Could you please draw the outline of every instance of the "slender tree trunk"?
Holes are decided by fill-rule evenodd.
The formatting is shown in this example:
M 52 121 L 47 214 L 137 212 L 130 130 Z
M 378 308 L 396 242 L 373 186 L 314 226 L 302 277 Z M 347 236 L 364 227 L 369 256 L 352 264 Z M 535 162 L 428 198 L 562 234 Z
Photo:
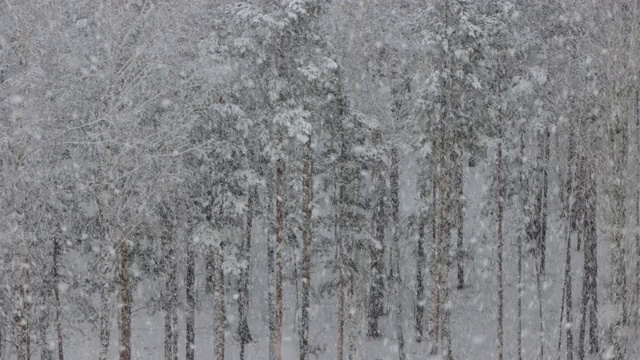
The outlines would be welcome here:
M 186 343 L 185 348 L 186 360 L 195 360 L 195 259 L 196 255 L 192 237 L 187 239 L 186 250 L 186 277 L 185 281 L 186 299 Z
M 304 208 L 303 210 L 305 227 L 303 237 L 302 260 L 301 268 L 302 286 L 302 301 L 300 331 L 300 360 L 307 360 L 309 355 L 309 315 L 310 299 L 311 277 L 311 260 L 312 246 L 313 226 L 312 215 L 313 193 L 313 154 L 311 146 L 311 138 L 310 136 L 305 147 L 304 180 Z
M 550 145 L 550 132 L 547 125 L 544 132 L 542 167 L 543 177 L 541 205 L 540 211 L 542 212 L 541 217 L 540 230 L 538 248 L 540 259 L 540 272 L 543 277 L 545 276 L 546 268 L 546 239 L 547 229 L 548 207 L 548 177 L 549 167 Z
M 572 128 L 569 135 L 569 141 L 567 181 L 565 199 L 563 206 L 563 211 L 566 223 L 565 235 L 566 239 L 565 273 L 563 295 L 563 301 L 565 313 L 566 331 L 566 350 L 567 360 L 573 360 L 572 301 L 572 285 L 571 252 L 571 236 L 575 227 L 574 218 L 575 217 L 573 204 L 576 200 L 575 180 L 578 167 L 576 164 L 575 143 L 575 138 L 574 129 Z M 561 330 L 563 323 L 561 316 Z M 559 336 L 561 337 L 561 331 Z
M 268 294 L 267 298 L 268 312 L 269 340 L 269 360 L 276 360 L 277 344 L 275 304 L 275 268 L 274 264 L 275 260 L 275 250 L 276 246 L 272 240 L 268 238 L 267 245 L 267 258 L 268 280 Z
M 503 325 L 504 311 L 504 296 L 503 273 L 503 254 L 504 248 L 503 225 L 504 200 L 505 194 L 503 155 L 503 149 L 502 140 L 499 141 L 497 152 L 497 184 L 498 188 L 497 211 L 497 223 L 498 245 L 497 278 L 498 285 L 497 290 L 498 303 L 497 316 L 498 323 L 497 336 L 498 360 L 502 360 L 504 357 L 504 329 Z
M 456 209 L 457 250 L 456 253 L 457 279 L 457 289 L 464 289 L 464 208 L 464 186 L 463 169 L 462 154 L 459 154 L 460 157 L 455 165 L 455 183 L 456 191 L 455 193 L 456 197 L 455 201 Z
M 623 233 L 626 219 L 625 202 L 625 186 L 627 134 L 627 125 L 622 114 L 617 114 L 611 134 L 611 139 L 614 168 L 614 178 L 611 184 L 611 188 L 613 212 L 613 218 L 611 242 L 611 266 L 613 273 L 612 279 L 613 305 L 615 309 L 617 318 L 612 326 L 611 331 L 613 351 L 613 360 L 624 360 L 624 350 L 626 338 L 625 331 L 625 325 L 627 324 L 625 304 L 626 298 L 626 269 L 624 257 Z
M 282 346 L 283 302 L 283 256 L 285 216 L 285 160 L 281 158 L 277 160 L 276 179 L 277 183 L 276 214 L 276 239 L 275 260 L 276 274 L 275 307 L 276 349 L 276 360 L 282 360 Z M 281 143 L 284 141 L 281 138 Z
M 595 174 L 591 173 L 589 177 L 589 189 L 590 197 L 588 203 L 588 211 L 587 222 L 585 227 L 588 231 L 589 237 L 588 236 L 589 244 L 584 244 L 585 252 L 585 275 L 588 274 L 588 279 L 587 288 L 589 305 L 589 334 L 590 354 L 598 354 L 600 350 L 598 339 L 598 315 L 597 278 L 598 271 L 597 260 L 597 236 L 596 227 L 597 205 L 597 184 Z
M 393 147 L 391 157 L 391 172 L 390 176 L 391 188 L 391 197 L 394 228 L 394 239 L 392 255 L 393 262 L 392 267 L 394 276 L 392 280 L 394 285 L 395 319 L 395 324 L 396 340 L 398 344 L 398 352 L 399 360 L 405 360 L 406 357 L 404 347 L 403 316 L 402 302 L 403 298 L 401 293 L 402 283 L 400 260 L 400 216 L 399 183 L 399 161 L 397 148 Z
M 0 359 L 5 359 L 5 342 L 6 340 L 5 335 L 6 337 L 5 330 L 5 324 L 3 320 L 4 319 L 0 319 Z M 0 77 L 0 83 L 2 79 Z
M 539 352 L 541 360 L 544 359 L 544 326 L 542 298 L 542 272 L 541 267 L 539 259 L 536 265 L 536 282 L 538 306 L 539 328 L 540 351 Z
M 215 352 L 216 360 L 225 360 L 225 336 L 226 318 L 225 295 L 224 257 L 223 252 L 223 242 L 221 242 L 216 250 L 216 272 L 217 278 L 215 296 L 216 328 L 215 342 L 216 350 Z
M 426 219 L 426 213 L 421 213 L 419 220 L 419 226 L 417 243 L 416 262 L 416 307 L 415 320 L 416 342 L 421 343 L 423 339 L 423 324 L 424 312 L 426 301 L 424 290 L 424 277 L 423 273 L 426 263 L 426 259 L 424 247 Z M 423 190 L 423 201 L 426 201 L 425 193 Z
M 120 360 L 131 360 L 131 293 L 129 281 L 129 241 L 124 237 L 120 245 L 120 282 L 121 310 L 120 331 Z
M 109 249 L 107 245 L 103 245 L 101 261 L 101 272 L 102 280 L 101 293 L 100 326 L 100 341 L 99 360 L 108 360 L 108 354 L 110 342 L 111 316 L 110 308 L 112 291 L 112 258 L 109 253 Z
M 573 323 L 572 312 L 572 286 L 571 263 L 571 256 L 570 239 L 570 235 L 567 239 L 567 246 L 566 265 L 567 269 L 565 273 L 566 281 L 566 289 L 565 293 L 566 299 L 566 308 L 565 306 L 566 315 L 565 315 L 567 326 L 566 325 L 567 355 L 567 360 L 573 360 L 573 332 L 572 327 Z
M 339 287 L 338 292 L 338 341 L 337 348 L 338 354 L 337 359 L 342 360 L 344 355 L 345 331 L 345 315 L 346 311 L 345 306 L 345 301 L 346 281 L 344 271 L 344 248 L 342 236 L 336 233 L 338 244 L 337 252 L 338 268 L 338 283 Z
M 178 295 L 177 272 L 177 265 L 176 252 L 175 248 L 177 244 L 176 243 L 175 238 L 172 242 L 173 252 L 173 256 L 170 280 L 171 312 L 172 322 L 171 333 L 172 355 L 172 360 L 178 360 Z
M 522 233 L 518 238 L 517 244 L 518 268 L 517 282 L 518 286 L 517 311 L 517 360 L 523 360 L 522 341 L 522 309 L 523 287 L 522 277 L 523 263 L 523 251 L 522 246 L 525 238 L 523 229 Z M 524 193 L 526 193 L 525 182 L 525 166 L 524 162 L 525 158 L 525 131 L 523 127 L 520 136 L 520 152 L 519 156 L 520 176 L 520 192 L 521 190 L 520 198 L 523 216 L 525 213 L 525 202 Z
M 16 324 L 15 330 L 16 338 L 15 343 L 17 356 L 17 360 L 29 360 L 31 356 L 30 345 L 30 328 L 31 328 L 28 317 L 29 311 L 28 301 L 29 293 L 29 278 L 28 269 L 22 269 L 19 278 L 20 284 L 18 292 L 18 297 L 14 320 Z
M 164 360 L 173 360 L 172 325 L 172 321 L 170 300 L 168 298 L 170 294 L 165 294 L 164 305 L 163 303 L 164 311 Z M 169 290 L 168 281 L 165 291 Z
M 440 305 L 441 301 L 440 292 L 440 277 L 439 279 L 441 261 L 440 260 L 440 234 L 438 233 L 439 223 L 442 220 L 439 215 L 441 204 L 439 197 L 444 195 L 438 194 L 438 186 L 440 178 L 441 166 L 435 161 L 436 168 L 435 174 L 432 179 L 432 207 L 433 211 L 432 226 L 432 251 L 430 271 L 433 284 L 431 287 L 431 310 L 429 316 L 429 337 L 433 344 L 431 351 L 431 355 L 438 355 L 440 351 L 439 333 L 440 335 Z
M 175 251 L 175 240 L 172 236 L 172 225 L 167 217 L 165 220 L 166 226 L 164 230 L 163 246 L 165 253 L 165 270 L 168 276 L 166 277 L 164 302 L 165 320 L 164 328 L 165 332 L 165 349 L 164 356 L 165 360 L 173 360 L 177 355 L 177 348 L 174 339 L 177 339 L 177 330 L 174 323 L 174 318 L 177 314 L 177 281 Z
M 64 351 L 63 346 L 64 340 L 62 325 L 61 302 L 59 285 L 61 282 L 59 272 L 59 260 L 61 256 L 61 248 L 59 240 L 60 239 L 54 238 L 53 249 L 53 280 L 54 282 L 53 287 L 55 306 L 55 314 L 56 328 L 57 340 L 58 360 L 64 360 Z
M 247 206 L 247 218 L 245 238 L 245 242 L 241 248 L 241 257 L 245 263 L 245 267 L 241 270 L 238 291 L 240 295 L 238 299 L 239 315 L 239 320 L 237 333 L 239 338 L 240 346 L 240 359 L 245 360 L 245 350 L 246 344 L 250 343 L 252 339 L 248 321 L 249 303 L 249 298 L 250 264 L 251 258 L 250 253 L 251 249 L 253 222 L 253 216 L 255 197 L 255 193 L 252 188 L 249 192 Z
M 385 216 L 385 179 L 382 169 L 378 169 L 376 176 L 376 190 L 377 198 L 374 212 L 375 242 L 371 249 L 371 256 L 372 260 L 371 265 L 372 280 L 370 286 L 370 295 L 368 305 L 368 329 L 367 334 L 369 338 L 378 339 L 381 335 L 379 329 L 379 318 L 384 314 L 384 248 L 385 226 L 386 219 Z M 381 134 L 374 134 L 374 143 L 379 145 L 382 141 Z
M 439 211 L 437 251 L 437 273 L 436 292 L 437 296 L 436 315 L 438 329 L 437 336 L 437 351 L 445 360 L 449 360 L 453 359 L 449 326 L 450 309 L 448 305 L 449 297 L 449 267 L 450 263 L 449 256 L 451 238 L 450 234 L 451 226 L 450 213 L 451 215 L 451 201 L 453 196 L 454 190 L 451 183 L 454 173 L 453 165 L 456 160 L 446 130 L 443 129 L 438 148 L 440 153 L 440 168 L 438 174 L 438 211 Z

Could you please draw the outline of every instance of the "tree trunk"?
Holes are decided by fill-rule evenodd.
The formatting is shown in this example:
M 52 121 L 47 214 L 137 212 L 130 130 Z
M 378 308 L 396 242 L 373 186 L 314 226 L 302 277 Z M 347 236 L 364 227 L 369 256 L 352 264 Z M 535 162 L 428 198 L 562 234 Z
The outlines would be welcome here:
M 195 281 L 195 261 L 196 253 L 195 251 L 192 236 L 187 240 L 186 249 L 186 277 L 185 281 L 186 295 L 186 347 L 185 352 L 186 356 L 186 360 L 195 360 Z
M 503 272 L 503 254 L 504 248 L 503 225 L 504 200 L 505 196 L 504 172 L 503 157 L 503 150 L 502 139 L 500 139 L 498 144 L 497 153 L 497 184 L 498 190 L 497 209 L 497 213 L 498 257 L 497 264 L 498 268 L 497 273 L 498 281 L 497 292 L 498 301 L 497 308 L 497 319 L 498 323 L 497 334 L 497 342 L 498 360 L 504 359 L 504 327 L 503 323 L 504 313 L 504 295 Z
M 368 320 L 368 328 L 367 333 L 368 337 L 375 339 L 380 338 L 379 323 L 379 318 L 384 314 L 384 248 L 385 226 L 386 219 L 385 216 L 385 179 L 382 169 L 378 169 L 376 176 L 376 203 L 374 211 L 375 241 L 371 249 L 371 271 L 372 277 L 370 285 L 367 316 Z M 380 145 L 381 143 L 380 134 L 374 134 L 374 143 Z M 382 164 L 377 165 L 382 167 Z
M 402 287 L 402 282 L 400 262 L 400 225 L 399 180 L 399 161 L 397 148 L 393 147 L 391 157 L 391 172 L 390 176 L 391 188 L 391 197 L 394 228 L 394 233 L 392 257 L 393 261 L 392 267 L 395 309 L 394 309 L 396 340 L 398 344 L 398 352 L 399 360 L 405 360 L 403 324 L 403 314 L 402 301 L 403 299 L 401 291 Z
M 432 209 L 433 213 L 432 224 L 432 252 L 430 269 L 430 273 L 433 284 L 431 287 L 431 308 L 429 316 L 429 337 L 433 344 L 431 351 L 431 355 L 436 355 L 440 352 L 439 345 L 440 323 L 440 281 L 439 277 L 440 269 L 440 245 L 439 247 L 440 235 L 438 232 L 440 218 L 439 213 L 442 204 L 439 197 L 441 193 L 438 193 L 438 186 L 440 178 L 441 167 L 437 162 L 433 162 L 436 166 L 435 174 L 432 179 Z
M 457 278 L 457 289 L 464 289 L 464 208 L 465 204 L 464 195 L 463 163 L 461 154 L 459 154 L 460 157 L 455 165 L 455 186 L 456 190 L 455 193 L 456 197 L 455 201 L 456 211 L 457 247 L 456 256 Z
M 120 246 L 120 283 L 121 309 L 120 332 L 120 360 L 131 360 L 131 293 L 129 281 L 129 241 L 124 237 Z
M 338 244 L 337 252 L 338 272 L 338 283 L 339 287 L 338 292 L 338 341 L 337 348 L 338 354 L 337 359 L 342 360 L 344 355 L 344 350 L 345 338 L 344 334 L 345 326 L 345 315 L 346 311 L 345 306 L 345 301 L 346 281 L 344 271 L 344 248 L 342 236 L 336 233 Z
M 524 228 L 517 241 L 518 270 L 517 281 L 518 287 L 517 310 L 517 360 L 523 360 L 522 353 L 523 355 L 522 346 L 522 310 L 523 286 L 522 278 L 523 262 L 523 251 L 522 247 L 525 236 L 525 232 Z M 520 199 L 523 217 L 526 213 L 525 206 L 525 195 L 527 191 L 525 185 L 525 167 L 524 163 L 525 159 L 525 131 L 523 127 L 520 136 L 520 151 L 519 155 L 520 177 Z
M 17 360 L 29 360 L 31 356 L 30 345 L 30 324 L 28 319 L 29 309 L 28 303 L 29 291 L 29 278 L 28 269 L 22 268 L 19 280 L 23 283 L 19 286 L 18 295 L 18 299 L 16 309 L 16 313 L 14 318 L 16 325 L 15 331 L 16 335 L 16 341 L 15 341 L 17 353 Z
M 58 239 L 54 237 L 53 250 L 53 280 L 54 282 L 53 287 L 55 306 L 55 316 L 56 326 L 58 358 L 60 360 L 64 360 L 63 338 L 64 339 L 62 326 L 62 322 L 60 290 L 59 284 L 61 283 L 58 267 L 59 267 L 59 261 L 61 254 L 61 247 Z
M 43 302 L 41 310 L 39 308 L 40 316 L 38 327 L 40 333 L 41 351 L 40 360 L 53 360 L 53 354 L 48 345 L 47 336 L 47 332 L 50 324 L 48 311 L 47 307 Z M 42 299 L 46 302 L 47 300 L 47 296 Z
M 309 137 L 305 149 L 304 178 L 304 206 L 303 210 L 304 216 L 304 227 L 301 270 L 302 284 L 302 301 L 300 331 L 300 360 L 307 360 L 309 355 L 309 315 L 310 299 L 311 277 L 311 259 L 312 247 L 313 225 L 312 216 L 313 194 L 313 155 L 311 145 L 311 137 Z
M 176 241 L 171 234 L 171 230 L 172 224 L 169 223 L 168 219 L 164 219 L 167 222 L 164 237 L 165 263 L 165 269 L 168 273 L 165 286 L 164 306 L 165 316 L 165 352 L 164 356 L 165 360 L 174 360 L 178 351 L 176 342 L 177 338 L 177 329 L 173 319 L 177 320 L 177 281 L 176 266 L 177 264 L 175 250 Z
M 101 290 L 100 329 L 100 341 L 99 360 L 108 360 L 108 356 L 110 341 L 111 317 L 111 313 L 110 309 L 112 290 L 112 259 L 109 253 L 109 247 L 105 244 L 102 249 L 101 266 L 102 285 Z M 105 237 L 105 242 L 108 240 Z
M 453 359 L 449 326 L 450 309 L 448 305 L 449 297 L 449 266 L 450 262 L 449 257 L 451 238 L 450 234 L 451 226 L 450 213 L 451 215 L 451 202 L 454 191 L 451 182 L 455 176 L 453 168 L 456 160 L 456 156 L 452 150 L 447 131 L 443 129 L 438 148 L 440 153 L 438 179 L 438 211 L 439 211 L 437 251 L 436 250 L 437 261 L 436 302 L 437 300 L 436 314 L 438 330 L 437 333 L 437 345 L 438 354 L 442 356 L 445 360 L 449 360 Z
M 276 178 L 277 184 L 276 211 L 276 232 L 275 267 L 276 273 L 275 296 L 275 306 L 276 352 L 276 360 L 282 360 L 283 304 L 283 256 L 285 216 L 285 189 L 286 185 L 285 178 L 285 160 L 281 158 L 277 160 Z M 280 143 L 284 142 L 281 138 Z
M 540 232 L 538 236 L 538 253 L 540 261 L 540 272 L 542 277 L 545 277 L 546 267 L 546 239 L 547 229 L 548 207 L 548 177 L 549 167 L 550 145 L 550 132 L 548 126 L 544 129 L 544 139 L 542 143 L 543 148 L 542 161 L 542 169 L 543 177 L 542 192 L 540 200 L 540 209 L 541 213 L 540 218 Z
M 216 350 L 215 352 L 216 360 L 225 360 L 225 333 L 226 319 L 225 296 L 225 286 L 224 265 L 223 244 L 222 240 L 216 250 L 216 259 L 215 263 L 216 267 L 216 282 L 215 301 L 216 323 L 216 329 L 215 342 Z
M 425 238 L 426 212 L 420 213 L 417 244 L 416 261 L 416 307 L 415 320 L 416 342 L 421 343 L 424 337 L 423 324 L 424 312 L 426 301 L 424 290 L 424 277 L 423 273 L 426 263 L 426 259 L 424 247 Z M 425 190 L 422 197 L 423 201 L 426 201 Z
M 624 359 L 625 335 L 625 327 L 627 323 L 625 306 L 626 296 L 626 268 L 624 260 L 624 229 L 626 217 L 625 204 L 625 186 L 627 135 L 627 125 L 622 114 L 617 114 L 611 133 L 611 140 L 614 169 L 614 178 L 611 185 L 613 216 L 611 243 L 611 258 L 613 303 L 617 317 L 612 326 L 611 331 L 613 351 L 613 360 L 620 360 Z
M 239 320 L 237 332 L 240 344 L 240 359 L 245 360 L 245 350 L 246 344 L 250 343 L 252 339 L 248 321 L 249 305 L 249 288 L 250 274 L 251 248 L 253 224 L 253 216 L 255 197 L 254 189 L 250 189 L 248 194 L 247 211 L 247 221 L 246 226 L 245 241 L 241 249 L 241 258 L 246 266 L 241 270 L 238 291 L 240 295 L 238 299 L 239 315 Z
M 542 272 L 540 263 L 539 259 L 536 268 L 536 283 L 538 306 L 539 329 L 540 351 L 539 350 L 540 355 L 540 359 L 544 359 L 544 326 L 542 298 Z

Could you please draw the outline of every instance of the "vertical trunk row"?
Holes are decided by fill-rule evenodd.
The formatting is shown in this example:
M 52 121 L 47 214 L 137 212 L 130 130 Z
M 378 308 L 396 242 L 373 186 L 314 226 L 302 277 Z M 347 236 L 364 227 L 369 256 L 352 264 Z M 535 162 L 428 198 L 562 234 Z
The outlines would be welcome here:
M 304 210 L 303 208 L 305 226 L 304 230 L 303 239 L 301 272 L 302 282 L 302 302 L 300 328 L 300 360 L 307 360 L 309 353 L 309 315 L 310 299 L 311 277 L 311 263 L 312 243 L 313 229 L 312 214 L 313 192 L 313 155 L 311 145 L 311 137 L 309 137 L 305 149 L 304 176 Z
M 498 144 L 497 153 L 497 186 L 498 190 L 497 199 L 497 229 L 498 243 L 497 278 L 497 295 L 498 301 L 497 308 L 497 318 L 498 322 L 497 335 L 497 348 L 498 360 L 504 359 L 504 326 L 503 322 L 504 314 L 504 294 L 503 271 L 503 255 L 504 247 L 503 224 L 504 203 L 505 193 L 504 175 L 503 154 L 503 148 L 502 139 L 500 139 Z
M 121 311 L 120 324 L 120 360 L 131 360 L 131 300 L 131 291 L 129 281 L 129 243 L 127 239 L 123 238 L 120 245 L 120 268 L 119 270 Z

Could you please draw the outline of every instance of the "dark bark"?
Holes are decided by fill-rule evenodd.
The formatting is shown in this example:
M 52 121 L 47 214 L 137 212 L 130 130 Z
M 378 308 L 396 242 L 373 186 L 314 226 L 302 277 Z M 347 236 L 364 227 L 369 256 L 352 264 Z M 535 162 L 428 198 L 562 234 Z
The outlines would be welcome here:
M 252 237 L 253 221 L 255 201 L 255 193 L 252 188 L 249 192 L 247 204 L 247 219 L 245 231 L 245 237 L 244 242 L 241 248 L 241 259 L 243 259 L 245 266 L 241 271 L 240 275 L 238 292 L 239 292 L 238 302 L 239 312 L 239 320 L 237 333 L 240 344 L 240 359 L 244 360 L 246 343 L 247 344 L 253 341 L 249 326 L 248 318 L 249 308 L 249 295 L 250 269 Z
M 406 357 L 404 347 L 403 317 L 402 298 L 401 294 L 402 284 L 402 280 L 400 270 L 400 212 L 399 185 L 399 159 L 397 149 L 392 147 L 391 162 L 392 165 L 390 177 L 391 189 L 392 218 L 394 226 L 393 253 L 392 273 L 393 275 L 392 281 L 394 285 L 395 324 L 396 340 L 398 344 L 398 354 L 399 360 L 405 360 Z
M 223 247 L 224 245 L 222 241 L 215 251 L 216 251 L 215 271 L 216 277 L 215 305 L 216 319 L 215 352 L 216 360 L 225 360 L 225 336 L 226 318 L 225 295 L 225 280 L 223 264 L 224 264 Z
M 504 174 L 503 155 L 503 148 L 501 140 L 498 144 L 497 155 L 497 184 L 498 188 L 497 201 L 497 223 L 498 245 L 498 259 L 497 263 L 498 269 L 498 292 L 497 318 L 498 322 L 497 336 L 498 356 L 498 360 L 502 360 L 504 357 L 504 329 L 503 325 L 504 311 L 504 296 L 503 273 L 503 254 L 504 248 L 503 225 L 504 202 L 505 194 Z
M 380 167 L 376 173 L 376 199 L 374 211 L 374 221 L 375 241 L 371 249 L 371 274 L 372 280 L 370 284 L 370 294 L 367 313 L 368 325 L 367 336 L 375 339 L 381 336 L 379 329 L 379 319 L 384 313 L 384 255 L 385 219 L 385 195 L 386 197 L 384 173 Z M 381 144 L 381 134 L 374 134 L 374 143 Z
M 283 300 L 283 252 L 285 228 L 285 190 L 286 186 L 285 177 L 285 160 L 281 158 L 277 160 L 276 179 L 277 184 L 276 207 L 276 231 L 275 268 L 276 272 L 275 297 L 275 313 L 276 345 L 276 360 L 282 360 L 282 348 Z M 281 138 L 280 143 L 284 142 Z
M 61 302 L 59 285 L 61 282 L 59 272 L 59 260 L 61 256 L 61 247 L 58 239 L 54 237 L 53 250 L 53 287 L 55 306 L 55 314 L 56 330 L 57 340 L 58 360 L 64 360 L 64 339 L 62 325 Z
M 311 278 L 311 262 L 313 227 L 312 216 L 313 192 L 313 155 L 311 145 L 311 137 L 309 137 L 305 149 L 304 178 L 304 207 L 303 211 L 305 224 L 303 240 L 301 272 L 302 282 L 302 302 L 300 332 L 300 360 L 307 360 L 309 353 L 309 314 L 310 300 Z
M 456 207 L 456 219 L 457 241 L 456 257 L 457 277 L 457 289 L 463 289 L 465 285 L 464 280 L 464 203 L 464 185 L 462 156 L 455 164 L 455 185 L 456 191 L 455 193 L 456 197 L 455 201 Z
M 416 261 L 416 307 L 415 320 L 416 342 L 421 343 L 424 337 L 423 324 L 424 312 L 426 301 L 424 289 L 424 277 L 423 273 L 426 262 L 426 257 L 424 248 L 425 234 L 426 218 L 425 214 L 420 214 L 417 244 Z
M 120 267 L 119 271 L 120 283 L 120 303 L 121 307 L 120 326 L 120 360 L 131 360 L 131 296 L 129 270 L 129 241 L 124 237 L 120 245 Z
M 525 238 L 525 233 L 523 230 L 517 241 L 518 270 L 517 281 L 518 287 L 517 310 L 517 360 L 523 360 L 522 341 L 522 310 L 523 286 L 522 278 L 523 264 L 523 242 Z M 525 167 L 524 163 L 525 159 L 525 131 L 523 127 L 520 136 L 520 151 L 519 156 L 520 176 L 519 183 L 521 192 L 520 197 L 522 213 L 524 215 L 526 214 L 525 203 L 525 198 L 527 191 L 525 185 Z
M 192 238 L 188 238 L 186 246 L 186 277 L 185 281 L 186 301 L 186 347 L 185 352 L 186 356 L 186 360 L 195 360 L 195 259 L 196 255 Z

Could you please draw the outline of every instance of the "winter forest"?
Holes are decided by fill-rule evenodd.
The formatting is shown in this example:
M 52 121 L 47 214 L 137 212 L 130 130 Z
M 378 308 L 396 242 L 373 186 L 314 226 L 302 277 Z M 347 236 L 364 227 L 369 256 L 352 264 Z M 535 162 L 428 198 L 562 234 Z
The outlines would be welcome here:
M 547 360 L 640 359 L 640 0 L 0 0 L 0 360 L 328 360 Z

